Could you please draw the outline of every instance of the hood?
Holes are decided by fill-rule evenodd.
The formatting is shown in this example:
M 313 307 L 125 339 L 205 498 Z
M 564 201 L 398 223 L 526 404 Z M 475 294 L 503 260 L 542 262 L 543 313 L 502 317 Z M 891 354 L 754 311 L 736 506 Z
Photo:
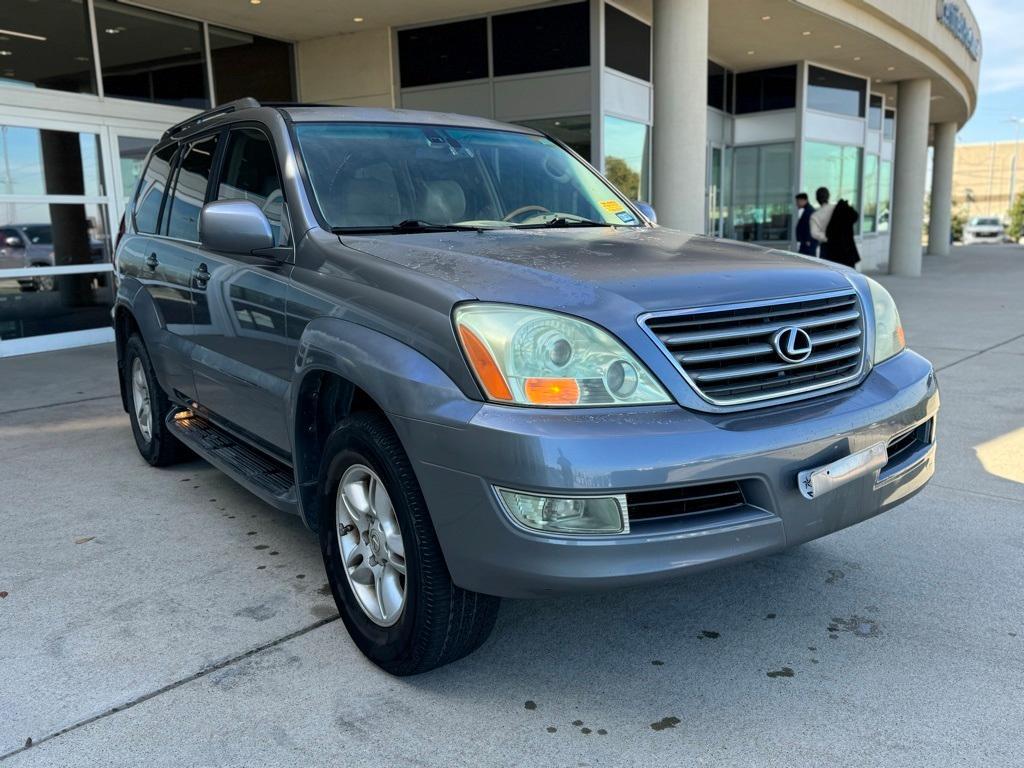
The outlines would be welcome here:
M 522 304 L 590 315 L 586 310 L 611 301 L 632 303 L 641 312 L 744 301 L 756 301 L 808 293 L 850 288 L 845 268 L 815 259 L 739 242 L 691 235 L 662 227 L 626 229 L 598 228 L 521 230 L 342 237 L 347 246 L 448 282 L 481 300 Z

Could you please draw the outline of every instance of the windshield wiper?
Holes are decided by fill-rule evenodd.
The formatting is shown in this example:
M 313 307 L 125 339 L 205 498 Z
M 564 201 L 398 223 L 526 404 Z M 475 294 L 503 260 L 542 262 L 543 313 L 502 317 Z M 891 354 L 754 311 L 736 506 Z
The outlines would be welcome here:
M 364 226 L 332 227 L 331 231 L 336 234 L 404 233 L 433 232 L 466 231 L 484 231 L 484 227 L 466 224 L 448 223 L 434 223 L 416 219 L 407 219 L 393 225 L 372 225 Z
M 515 225 L 515 228 L 556 228 L 579 227 L 602 227 L 615 226 L 606 222 L 602 222 L 583 218 L 571 217 L 564 215 L 557 215 L 546 221 L 540 223 Z

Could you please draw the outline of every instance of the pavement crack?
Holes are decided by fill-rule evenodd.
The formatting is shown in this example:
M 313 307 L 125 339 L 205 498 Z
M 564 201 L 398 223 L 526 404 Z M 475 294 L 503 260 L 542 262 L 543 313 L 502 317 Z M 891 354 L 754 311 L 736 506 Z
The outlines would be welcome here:
M 83 398 L 76 400 L 56 402 L 8 410 L 4 411 L 0 411 L 0 416 L 16 414 L 38 410 L 88 402 L 107 399 L 120 398 L 118 393 L 113 395 L 106 395 Z
M 41 744 L 128 709 L 244 660 L 301 636 L 341 618 L 336 615 L 315 622 L 300 629 L 234 656 L 228 658 L 206 667 L 192 674 L 125 702 L 114 706 L 101 713 L 79 721 L 39 738 L 29 737 L 23 746 L 0 755 L 0 762 Z
M 978 351 L 952 362 L 934 369 L 937 372 L 946 370 L 962 363 L 999 348 L 1000 347 L 1018 340 L 1024 338 L 1024 332 L 1013 337 L 1000 342 Z

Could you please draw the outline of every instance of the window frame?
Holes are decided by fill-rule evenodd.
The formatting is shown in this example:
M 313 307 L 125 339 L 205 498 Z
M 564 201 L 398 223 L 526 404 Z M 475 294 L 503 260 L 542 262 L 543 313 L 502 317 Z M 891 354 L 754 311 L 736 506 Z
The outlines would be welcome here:
M 209 202 L 220 200 L 218 193 L 226 172 L 226 159 L 232 132 L 247 129 L 254 129 L 262 135 L 269 145 L 282 196 L 282 227 L 287 219 L 288 241 L 261 252 L 283 261 L 293 262 L 296 243 L 293 221 L 289 206 L 290 197 L 284 181 L 285 177 L 282 171 L 281 155 L 270 131 L 261 123 L 249 120 L 231 123 L 221 127 L 224 136 L 218 149 L 219 155 L 214 174 L 212 174 L 208 190 Z M 288 121 L 288 136 L 295 147 L 293 133 L 294 121 Z M 304 173 L 304 168 L 300 158 L 297 162 L 301 177 Z
M 159 236 L 162 222 L 164 208 L 176 169 L 180 147 L 179 141 L 171 140 L 163 143 L 157 143 L 149 153 L 145 166 L 136 184 L 136 188 L 131 199 L 130 212 L 133 230 L 138 234 L 146 236 Z M 136 217 L 143 183 L 153 160 L 157 153 L 169 146 L 173 146 L 174 150 L 168 162 L 169 167 L 163 194 L 158 208 L 154 232 L 147 232 L 139 228 Z

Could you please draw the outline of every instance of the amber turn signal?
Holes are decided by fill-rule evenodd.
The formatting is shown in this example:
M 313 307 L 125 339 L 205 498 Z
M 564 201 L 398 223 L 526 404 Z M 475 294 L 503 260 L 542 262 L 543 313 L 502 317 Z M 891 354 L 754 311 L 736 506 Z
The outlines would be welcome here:
M 458 331 L 469 362 L 489 398 L 493 400 L 510 402 L 514 399 L 511 391 L 495 360 L 485 344 L 476 334 L 464 325 L 458 325 Z
M 580 390 L 577 380 L 570 378 L 526 378 L 524 382 L 524 389 L 527 399 L 532 403 L 542 405 L 574 405 L 578 403 L 580 398 Z

